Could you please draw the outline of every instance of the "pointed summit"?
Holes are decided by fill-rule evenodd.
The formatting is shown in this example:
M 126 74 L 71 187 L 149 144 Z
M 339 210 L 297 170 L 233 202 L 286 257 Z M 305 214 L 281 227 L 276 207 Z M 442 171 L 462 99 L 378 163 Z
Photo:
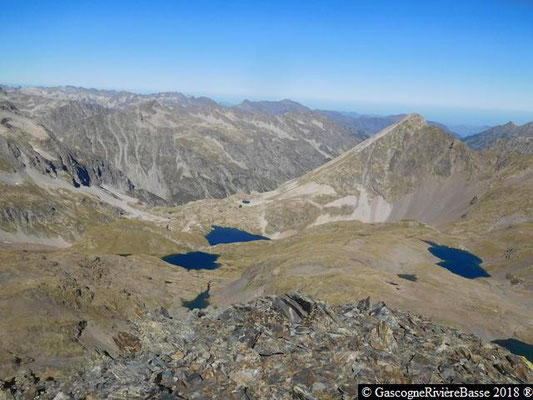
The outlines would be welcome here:
M 376 136 L 384 136 L 382 134 L 397 131 L 401 127 L 404 129 L 416 130 L 428 125 L 428 124 L 424 117 L 417 113 L 411 113 L 406 116 L 397 122 L 387 127 L 381 131 L 376 134 Z
M 325 208 L 316 212 L 322 217 L 310 223 L 322 223 L 331 220 L 359 220 L 365 222 L 379 222 L 392 221 L 404 218 L 415 218 L 425 221 L 434 221 L 438 218 L 456 217 L 467 207 L 475 189 L 470 183 L 485 167 L 481 157 L 451 135 L 429 123 L 418 113 L 409 115 L 333 160 L 298 179 L 287 184 L 279 190 L 280 197 L 297 201 L 318 203 L 321 196 L 327 194 L 330 198 L 329 207 L 341 207 L 346 214 L 332 214 Z M 452 214 L 443 216 L 440 211 L 448 206 Z M 431 207 L 421 208 L 419 204 L 431 204 Z
M 346 156 L 349 153 L 359 152 L 375 143 L 380 141 L 383 139 L 392 135 L 402 135 L 406 133 L 413 133 L 418 131 L 422 128 L 428 126 L 427 121 L 419 114 L 413 113 L 406 116 L 399 121 L 387 127 L 378 133 L 362 142 L 340 157 Z
M 421 114 L 417 113 L 413 113 L 409 114 L 399 122 L 407 122 L 419 124 L 423 125 L 427 123 L 427 122 L 423 116 Z
M 428 124 L 425 118 L 421 115 L 417 113 L 411 113 L 406 116 L 395 124 L 391 125 L 383 130 L 388 132 L 391 131 L 401 126 L 410 129 L 420 129 Z

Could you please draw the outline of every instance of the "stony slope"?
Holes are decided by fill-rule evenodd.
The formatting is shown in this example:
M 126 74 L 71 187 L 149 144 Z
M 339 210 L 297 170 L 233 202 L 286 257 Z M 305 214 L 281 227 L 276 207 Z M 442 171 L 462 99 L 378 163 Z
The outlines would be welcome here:
M 73 379 L 40 381 L 31 371 L 20 371 L 14 378 L 5 380 L 4 387 L 12 394 L 29 397 L 38 392 L 41 398 L 127 398 L 131 399 L 206 398 L 281 398 L 309 399 L 328 398 L 348 399 L 357 396 L 357 383 L 524 383 L 533 380 L 533 372 L 523 360 L 492 344 L 482 342 L 476 337 L 437 325 L 416 315 L 391 310 L 382 303 L 371 305 L 368 300 L 331 307 L 296 293 L 260 299 L 243 306 L 236 306 L 224 311 L 191 313 L 186 323 L 175 321 L 163 313 L 146 313 L 114 339 L 124 358 L 109 359 L 86 368 L 86 373 Z
M 127 175 L 137 185 L 171 202 L 180 203 L 207 197 L 224 197 L 237 191 L 263 191 L 272 189 L 282 182 L 300 175 L 318 166 L 351 147 L 354 142 L 352 137 L 327 120 L 310 114 L 292 114 L 274 118 L 263 115 L 225 109 L 218 107 L 203 108 L 197 111 L 171 109 L 153 101 L 128 110 L 116 110 L 74 122 L 68 117 L 62 122 L 63 116 L 55 115 L 55 130 L 70 147 L 109 160 Z
M 19 110 L 12 102 L 3 100 L 0 104 L 0 129 L 1 143 L 0 164 L 3 171 L 11 174 L 24 173 L 35 178 L 39 175 L 46 178 L 59 179 L 70 183 L 76 188 L 97 185 L 108 185 L 123 193 L 140 199 L 149 204 L 163 204 L 163 200 L 141 188 L 136 188 L 129 178 L 106 158 L 91 155 L 86 152 L 76 152 L 60 139 L 49 129 L 26 112 Z M 79 107 L 73 108 L 72 112 L 82 118 L 102 112 L 102 107 L 87 103 L 78 103 Z
M 533 152 L 533 122 L 522 125 L 515 125 L 512 121 L 506 124 L 494 127 L 478 134 L 467 137 L 464 141 L 472 148 L 478 150 L 490 149 L 500 151 L 510 150 L 530 154 Z
M 90 160 L 92 165 L 89 167 L 79 162 L 68 148 L 61 143 L 50 130 L 18 110 L 13 103 L 3 100 L 0 104 L 0 126 L 1 152 L 0 156 L 3 171 L 14 173 L 22 171 L 28 168 L 38 173 L 52 177 L 61 177 L 71 181 L 74 186 L 90 186 L 91 182 L 101 182 L 101 177 L 105 175 L 110 179 L 114 179 L 114 183 L 126 190 L 134 189 L 131 183 L 105 160 Z

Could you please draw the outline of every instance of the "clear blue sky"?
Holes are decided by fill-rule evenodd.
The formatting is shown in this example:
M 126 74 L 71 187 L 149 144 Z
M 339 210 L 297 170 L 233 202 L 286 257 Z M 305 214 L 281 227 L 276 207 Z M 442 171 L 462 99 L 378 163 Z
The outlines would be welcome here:
M 458 0 L 276 1 L 231 0 L 149 1 L 0 0 L 0 83 L 52 85 L 70 84 L 88 87 L 126 89 L 141 91 L 176 90 L 191 94 L 202 94 L 225 100 L 291 98 L 312 106 L 369 112 L 391 112 L 420 111 L 428 117 L 448 122 L 491 123 L 533 120 L 533 0 Z

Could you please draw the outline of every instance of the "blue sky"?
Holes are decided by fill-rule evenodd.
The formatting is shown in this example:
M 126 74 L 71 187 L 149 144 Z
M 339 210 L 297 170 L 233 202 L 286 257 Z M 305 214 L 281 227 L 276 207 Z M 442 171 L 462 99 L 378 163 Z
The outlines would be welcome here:
M 0 36 L 2 41 L 0 63 L 0 82 L 18 84 L 61 85 L 152 91 L 176 90 L 191 94 L 201 94 L 224 100 L 292 98 L 314 107 L 385 113 L 420 111 L 429 118 L 452 123 L 498 123 L 513 120 L 520 123 L 533 119 L 533 0 L 409 0 L 239 1 L 192 0 L 188 1 L 78 1 L 0 0 Z

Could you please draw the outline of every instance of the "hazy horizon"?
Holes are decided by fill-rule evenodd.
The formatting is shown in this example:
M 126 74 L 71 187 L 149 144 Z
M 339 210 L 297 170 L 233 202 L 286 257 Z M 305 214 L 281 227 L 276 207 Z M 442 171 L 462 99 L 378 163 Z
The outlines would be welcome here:
M 533 80 L 530 75 L 533 62 L 533 3 L 522 0 L 471 0 L 464 2 L 408 0 L 401 2 L 386 0 L 380 2 L 358 1 L 274 1 L 269 2 L 205 0 L 195 1 L 78 1 L 57 0 L 53 2 L 5 1 L 0 18 L 0 33 L 3 38 L 3 56 L 0 62 L 0 81 L 49 86 L 64 84 L 84 87 L 117 88 L 133 91 L 177 91 L 223 99 L 293 99 L 313 107 L 349 110 L 368 113 L 397 113 L 418 111 L 432 119 L 455 124 L 497 124 L 511 120 L 522 123 L 533 119 Z
M 519 110 L 501 110 L 458 108 L 446 107 L 435 105 L 410 105 L 378 103 L 359 101 L 348 102 L 314 99 L 289 98 L 289 100 L 295 101 L 309 108 L 314 109 L 347 112 L 355 112 L 360 114 L 381 116 L 388 115 L 419 113 L 427 119 L 451 126 L 456 125 L 462 125 L 475 127 L 500 125 L 510 122 L 520 125 L 533 121 L 533 113 Z M 250 95 L 246 96 L 226 95 L 198 92 L 188 92 L 177 89 L 167 89 L 141 90 L 128 88 L 106 87 L 87 87 L 70 84 L 57 84 L 47 85 L 35 83 L 28 84 L 24 83 L 0 82 L 0 85 L 15 87 L 80 87 L 86 89 L 125 91 L 138 94 L 147 94 L 163 92 L 178 92 L 191 96 L 203 96 L 211 98 L 221 105 L 230 106 L 236 105 L 247 99 L 251 101 L 280 101 L 286 99 L 285 97 L 265 97 Z

